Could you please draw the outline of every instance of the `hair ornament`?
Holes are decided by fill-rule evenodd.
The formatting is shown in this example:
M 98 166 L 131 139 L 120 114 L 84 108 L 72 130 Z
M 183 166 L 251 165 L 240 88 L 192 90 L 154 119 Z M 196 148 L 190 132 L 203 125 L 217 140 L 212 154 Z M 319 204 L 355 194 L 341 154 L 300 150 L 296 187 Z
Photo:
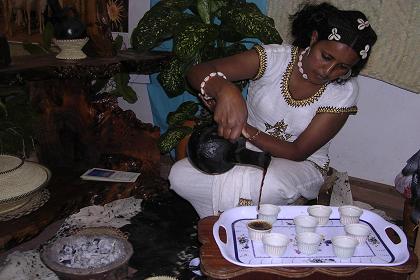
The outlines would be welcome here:
M 332 28 L 331 32 L 332 32 L 328 37 L 329 40 L 335 40 L 339 41 L 341 39 L 341 35 L 338 34 L 337 32 L 338 32 L 337 28 Z
M 363 30 L 364 28 L 369 27 L 369 22 L 368 20 L 364 21 L 362 18 L 358 18 L 357 21 L 359 23 L 358 28 L 359 30 Z
M 366 45 L 364 50 L 362 50 L 361 49 L 360 54 L 363 60 L 364 59 L 367 57 L 369 49 L 370 49 L 370 46 L 368 45 Z

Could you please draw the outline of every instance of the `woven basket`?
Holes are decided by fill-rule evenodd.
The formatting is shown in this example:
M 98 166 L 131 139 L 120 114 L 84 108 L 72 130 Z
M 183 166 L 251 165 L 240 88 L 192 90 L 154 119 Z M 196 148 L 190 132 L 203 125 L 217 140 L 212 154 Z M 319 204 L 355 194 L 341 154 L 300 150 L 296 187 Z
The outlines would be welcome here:
M 45 167 L 37 163 L 25 161 L 17 157 L 8 155 L 0 155 L 0 215 L 17 209 L 23 206 L 30 201 L 32 197 L 42 189 L 48 182 L 51 176 L 50 171 Z
M 61 52 L 57 54 L 56 58 L 61 59 L 75 60 L 79 59 L 83 59 L 87 57 L 85 53 L 82 50 L 82 49 L 89 39 L 87 37 L 82 39 L 64 40 L 60 40 L 54 39 L 53 42 L 60 48 Z

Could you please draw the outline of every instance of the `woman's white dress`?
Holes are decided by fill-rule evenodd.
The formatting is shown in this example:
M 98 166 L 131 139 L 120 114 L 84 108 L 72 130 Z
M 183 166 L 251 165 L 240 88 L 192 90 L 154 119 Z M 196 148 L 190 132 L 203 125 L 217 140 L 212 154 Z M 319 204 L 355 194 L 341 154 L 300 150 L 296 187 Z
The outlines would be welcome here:
M 266 133 L 292 143 L 305 129 L 317 113 L 357 113 L 357 107 L 358 87 L 355 79 L 351 79 L 343 84 L 332 83 L 327 85 L 324 91 L 304 100 L 294 100 L 286 90 L 282 89 L 285 73 L 288 67 L 292 67 L 292 60 L 296 55 L 296 48 L 286 44 L 280 45 L 272 45 L 257 46 L 260 59 L 261 76 L 257 79 L 250 82 L 247 99 L 248 117 L 248 123 Z M 256 205 L 258 201 L 263 171 L 257 167 L 237 165 L 226 173 L 218 175 L 208 175 L 194 168 L 186 158 L 175 163 L 171 170 L 169 177 L 171 188 L 181 196 L 191 203 L 201 218 L 207 216 L 217 214 L 238 205 L 240 200 L 251 200 Z M 329 162 L 328 151 L 330 143 L 327 143 L 304 161 L 299 162 L 273 157 L 264 180 L 264 184 L 262 188 L 261 203 L 270 203 L 278 205 L 283 205 L 292 203 L 301 196 L 310 199 L 315 199 L 324 180 L 323 174 L 328 170 Z M 259 149 L 247 142 L 247 147 L 254 150 Z

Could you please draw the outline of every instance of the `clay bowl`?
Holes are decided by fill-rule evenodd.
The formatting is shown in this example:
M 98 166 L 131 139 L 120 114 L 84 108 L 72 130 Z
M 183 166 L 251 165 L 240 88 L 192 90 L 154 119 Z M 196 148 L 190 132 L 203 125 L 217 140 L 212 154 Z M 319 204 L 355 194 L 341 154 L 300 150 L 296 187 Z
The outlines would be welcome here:
M 125 279 L 128 274 L 128 262 L 133 253 L 133 248 L 132 246 L 118 229 L 110 228 L 86 228 L 70 236 L 61 238 L 51 244 L 44 247 L 41 253 L 41 259 L 46 266 L 57 274 L 60 279 L 85 280 L 90 280 L 105 279 L 110 280 Z M 64 246 L 70 246 L 82 240 L 90 240 L 95 238 L 100 239 L 106 239 L 114 242 L 117 252 L 117 257 L 114 261 L 110 263 L 89 268 L 82 268 L 68 267 L 59 261 L 60 252 Z

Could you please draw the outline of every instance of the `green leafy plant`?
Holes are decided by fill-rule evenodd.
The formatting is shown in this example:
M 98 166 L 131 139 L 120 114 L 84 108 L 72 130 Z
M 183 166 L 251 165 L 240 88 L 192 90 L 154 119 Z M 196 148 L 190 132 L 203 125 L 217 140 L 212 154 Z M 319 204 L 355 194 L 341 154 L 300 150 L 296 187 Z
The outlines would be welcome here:
M 23 86 L 7 86 L 9 87 L 0 86 L 0 153 L 13 154 L 21 156 L 26 158 L 31 152 L 35 150 L 35 141 L 33 137 L 33 125 L 36 121 L 36 114 L 30 104 L 29 95 Z
M 275 27 L 273 19 L 263 14 L 254 3 L 249 3 L 244 0 L 162 0 L 152 7 L 140 20 L 131 37 L 131 42 L 134 49 L 140 52 L 146 51 L 158 46 L 166 40 L 173 39 L 173 57 L 158 75 L 158 80 L 169 97 L 177 96 L 187 91 L 195 95 L 197 94 L 188 87 L 185 76 L 192 65 L 213 59 L 227 56 L 242 52 L 247 49 L 247 44 L 252 43 L 248 38 L 254 38 L 266 44 L 275 43 L 282 44 L 282 39 Z M 196 112 L 204 112 L 203 108 L 199 110 L 200 104 L 184 102 L 176 111 L 169 114 L 167 120 L 169 128 L 161 137 L 159 144 L 160 152 L 165 153 L 175 146 L 179 141 L 192 132 L 192 128 L 183 126 L 182 122 L 174 121 L 180 114 L 185 118 L 199 119 L 207 120 L 201 115 Z M 247 81 L 241 81 L 236 84 L 241 88 L 247 85 Z
M 133 31 L 131 41 L 133 48 L 141 52 L 152 49 L 168 39 L 173 39 L 173 57 L 158 75 L 158 79 L 165 91 L 170 97 L 179 95 L 189 89 L 185 81 L 185 74 L 193 64 L 238 53 L 246 50 L 246 43 L 249 43 L 249 38 L 255 38 L 266 44 L 273 43 L 282 43 L 282 39 L 275 27 L 273 19 L 263 14 L 254 3 L 248 3 L 244 0 L 166 0 L 159 2 L 146 13 Z
M 192 133 L 194 128 L 198 128 L 209 124 L 213 121 L 212 116 L 208 110 L 203 107 L 198 103 L 193 101 L 186 101 L 179 106 L 176 111 L 169 113 L 167 117 L 168 128 L 166 132 L 161 136 L 158 142 L 158 147 L 161 153 L 167 153 L 174 149 L 177 144 L 183 139 Z M 190 126 L 185 123 L 190 120 L 193 124 L 193 126 Z

